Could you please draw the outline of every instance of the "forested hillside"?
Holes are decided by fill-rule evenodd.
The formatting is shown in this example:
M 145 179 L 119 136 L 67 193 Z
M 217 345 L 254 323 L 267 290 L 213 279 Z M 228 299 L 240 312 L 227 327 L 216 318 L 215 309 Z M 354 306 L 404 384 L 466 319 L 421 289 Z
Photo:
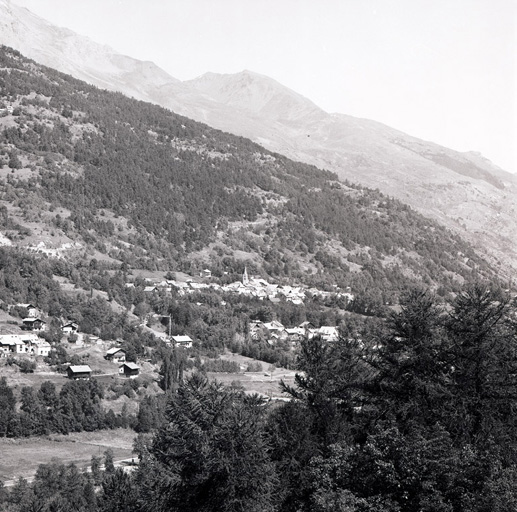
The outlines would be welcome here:
M 399 292 L 411 283 L 422 282 L 443 296 L 458 289 L 464 283 L 496 275 L 466 242 L 399 202 L 374 191 L 338 181 L 334 174 L 272 154 L 246 139 L 223 133 L 153 105 L 129 99 L 120 94 L 103 91 L 28 60 L 13 50 L 3 47 L 0 53 L 0 135 L 2 226 L 4 234 L 20 247 L 52 247 L 66 257 L 100 258 L 113 266 L 194 272 L 209 265 L 215 276 L 242 271 L 245 264 L 254 272 L 279 281 L 295 281 L 328 289 L 331 285 L 348 286 L 357 294 L 372 295 L 378 303 L 396 302 Z

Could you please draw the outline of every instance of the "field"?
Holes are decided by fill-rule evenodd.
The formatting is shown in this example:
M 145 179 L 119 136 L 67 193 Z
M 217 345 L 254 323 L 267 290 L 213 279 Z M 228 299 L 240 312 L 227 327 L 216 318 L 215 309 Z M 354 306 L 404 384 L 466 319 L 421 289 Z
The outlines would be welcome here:
M 216 380 L 227 385 L 233 384 L 242 386 L 247 393 L 257 393 L 275 399 L 285 399 L 286 395 L 281 392 L 280 385 L 281 379 L 288 384 L 293 384 L 294 381 L 295 371 L 274 367 L 265 362 L 249 358 L 241 355 L 231 353 L 227 353 L 220 357 L 227 360 L 236 362 L 244 369 L 249 364 L 259 362 L 264 370 L 260 372 L 222 373 L 211 372 L 208 374 L 211 379 Z
M 20 476 L 27 477 L 34 475 L 38 465 L 48 463 L 54 459 L 64 463 L 74 463 L 81 468 L 88 467 L 92 456 L 103 456 L 104 451 L 111 447 L 114 454 L 114 460 L 133 458 L 132 443 L 136 435 L 134 431 L 127 429 L 117 429 L 92 432 L 73 433 L 68 435 L 57 434 L 44 437 L 17 439 L 0 438 L 0 451 L 3 455 L 0 459 L 0 480 L 5 481 L 14 479 Z

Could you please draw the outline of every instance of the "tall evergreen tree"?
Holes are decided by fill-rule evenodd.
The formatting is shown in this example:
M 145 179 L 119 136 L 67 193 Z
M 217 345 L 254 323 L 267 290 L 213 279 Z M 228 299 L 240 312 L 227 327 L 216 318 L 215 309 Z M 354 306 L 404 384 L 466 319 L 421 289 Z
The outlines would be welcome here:
M 166 392 L 175 390 L 181 383 L 183 379 L 183 375 L 185 364 L 185 356 L 183 352 L 175 348 L 166 352 L 159 372 L 160 376 L 159 386 Z
M 13 391 L 9 386 L 5 377 L 1 377 L 0 380 L 0 435 L 5 436 L 13 435 L 13 430 L 16 417 L 16 399 Z
M 393 417 L 403 431 L 408 422 L 432 425 L 439 421 L 440 413 L 449 394 L 448 387 L 450 369 L 449 340 L 443 326 L 444 316 L 440 308 L 436 306 L 434 297 L 427 292 L 412 289 L 401 301 L 401 311 L 388 318 L 387 331 L 383 329 L 375 343 L 375 349 L 370 354 L 368 360 L 377 373 L 368 386 L 369 393 L 378 410 L 377 415 L 382 418 Z
M 483 286 L 474 286 L 458 296 L 454 303 L 447 326 L 451 339 L 453 369 L 451 387 L 454 394 L 454 402 L 450 412 L 450 428 L 460 443 L 485 443 L 494 441 L 508 456 L 517 457 L 517 376 L 517 323 L 515 319 L 515 303 Z
M 264 408 L 261 400 L 210 382 L 203 376 L 196 374 L 185 382 L 171 398 L 167 411 L 167 423 L 158 430 L 151 448 L 149 458 L 141 463 L 140 469 L 143 480 L 141 496 L 143 510 L 157 512 L 165 511 L 234 512 L 273 510 L 272 498 L 275 476 L 274 467 L 269 460 L 263 425 Z

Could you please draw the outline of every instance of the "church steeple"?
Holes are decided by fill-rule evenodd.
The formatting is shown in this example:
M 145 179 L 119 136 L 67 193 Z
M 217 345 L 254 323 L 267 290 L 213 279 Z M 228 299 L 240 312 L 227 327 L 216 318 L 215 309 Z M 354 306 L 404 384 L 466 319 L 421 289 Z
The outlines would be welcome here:
M 249 284 L 249 278 L 247 270 L 247 269 L 246 265 L 244 271 L 242 281 L 245 286 Z

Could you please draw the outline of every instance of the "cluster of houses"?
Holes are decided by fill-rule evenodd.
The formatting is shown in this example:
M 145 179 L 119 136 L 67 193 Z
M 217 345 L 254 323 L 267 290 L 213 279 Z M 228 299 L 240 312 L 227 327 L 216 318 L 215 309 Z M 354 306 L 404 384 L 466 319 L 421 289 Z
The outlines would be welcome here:
M 27 316 L 22 319 L 21 326 L 24 331 L 29 331 L 35 333 L 43 332 L 47 330 L 47 322 L 43 319 L 41 314 L 35 306 L 29 303 L 21 303 L 9 306 L 10 313 L 14 309 L 24 310 L 27 312 Z M 77 334 L 79 327 L 77 323 L 73 321 L 65 322 L 61 327 L 61 331 L 64 336 L 69 336 L 73 334 Z M 98 337 L 90 336 L 90 341 L 97 341 Z
M 107 360 L 118 364 L 122 363 L 119 367 L 119 372 L 122 376 L 127 377 L 133 378 L 138 376 L 140 372 L 140 367 L 136 363 L 132 362 L 128 362 L 126 359 L 126 354 L 125 350 L 119 347 L 113 347 L 108 349 L 104 357 Z
M 272 302 L 279 302 L 281 298 L 294 304 L 301 305 L 306 297 L 304 289 L 300 286 L 280 285 L 270 283 L 264 279 L 256 277 L 250 277 L 248 274 L 246 267 L 241 281 L 237 281 L 228 285 L 221 287 L 222 291 L 255 297 L 261 300 L 269 300 Z
M 126 361 L 126 354 L 125 350 L 119 347 L 113 347 L 108 349 L 104 357 L 107 360 L 114 363 L 120 364 L 118 372 L 122 377 L 133 378 L 139 376 L 140 372 L 140 367 L 135 363 Z M 92 368 L 88 365 L 72 365 L 67 368 L 68 378 L 76 380 L 81 379 L 89 379 L 92 375 Z
M 4 334 L 0 335 L 0 356 L 5 357 L 22 354 L 46 357 L 49 355 L 52 346 L 47 342 L 33 333 L 21 333 L 19 334 Z
M 324 342 L 333 342 L 338 340 L 339 336 L 338 328 L 333 326 L 323 326 L 317 329 L 311 322 L 302 322 L 299 326 L 292 328 L 285 328 L 281 322 L 275 320 L 270 322 L 252 321 L 249 325 L 249 334 L 251 339 L 257 341 L 261 340 L 273 345 L 279 342 L 286 341 L 295 344 L 299 342 L 303 339 L 311 339 L 318 335 Z
M 266 280 L 258 277 L 250 277 L 246 267 L 241 280 L 225 285 L 221 285 L 217 283 L 201 282 L 196 282 L 192 279 L 185 281 L 165 280 L 150 284 L 144 288 L 144 293 L 150 293 L 157 292 L 161 290 L 170 291 L 175 288 L 180 295 L 186 295 L 204 289 L 212 289 L 235 294 L 245 295 L 258 298 L 260 300 L 268 300 L 274 303 L 278 302 L 282 299 L 297 305 L 302 305 L 307 297 L 319 297 L 324 298 L 334 295 L 345 298 L 350 301 L 354 300 L 354 296 L 348 288 L 345 292 L 337 291 L 331 292 L 300 286 L 281 285 L 270 283 Z M 205 269 L 200 274 L 206 281 L 211 277 L 211 273 L 209 269 Z M 126 287 L 133 287 L 135 283 L 126 283 Z
M 68 378 L 75 380 L 83 379 L 86 380 L 90 379 L 92 375 L 92 370 L 89 365 L 72 365 L 67 368 L 67 372 Z M 124 362 L 119 368 L 119 374 L 124 377 L 131 378 L 135 378 L 139 375 L 140 371 L 140 367 L 136 363 L 128 362 Z
M 23 332 L 19 333 L 0 334 L 0 357 L 7 357 L 15 355 L 22 355 L 48 357 L 51 353 L 51 344 L 37 335 L 46 329 L 46 322 L 41 319 L 38 309 L 31 304 L 16 304 L 9 307 L 27 312 L 27 316 L 22 319 L 22 326 Z M 105 359 L 120 364 L 118 372 L 121 376 L 133 378 L 139 375 L 140 367 L 134 363 L 126 361 L 126 353 L 122 348 L 114 347 L 106 352 Z M 70 365 L 67 370 L 68 377 L 72 379 L 89 379 L 93 373 L 89 365 Z M 61 326 L 62 335 L 69 336 L 78 333 L 78 324 L 72 321 Z M 192 342 L 189 337 L 191 347 Z M 182 343 L 186 342 L 182 339 Z

